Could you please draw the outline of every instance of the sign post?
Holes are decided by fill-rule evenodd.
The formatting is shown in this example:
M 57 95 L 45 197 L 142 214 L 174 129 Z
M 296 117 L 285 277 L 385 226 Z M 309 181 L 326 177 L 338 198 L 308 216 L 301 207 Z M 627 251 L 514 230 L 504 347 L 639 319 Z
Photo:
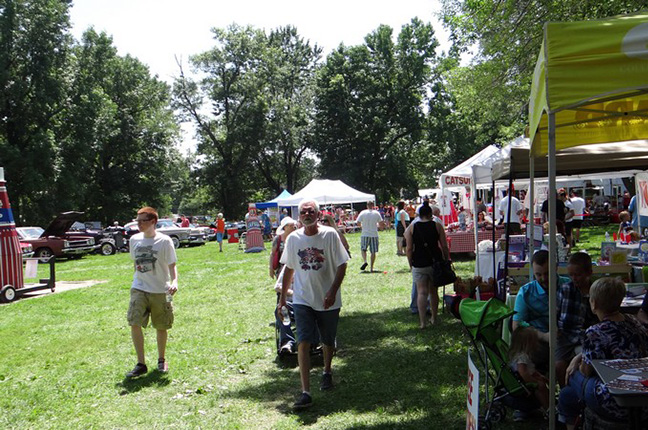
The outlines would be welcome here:
M 472 360 L 469 351 L 468 353 L 467 398 L 466 427 L 466 430 L 478 430 L 479 408 L 479 372 Z

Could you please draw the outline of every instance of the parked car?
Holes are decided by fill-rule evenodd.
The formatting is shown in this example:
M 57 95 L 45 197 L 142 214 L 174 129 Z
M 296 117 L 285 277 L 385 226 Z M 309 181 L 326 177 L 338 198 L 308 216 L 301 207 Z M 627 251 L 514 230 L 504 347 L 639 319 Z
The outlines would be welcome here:
M 95 243 L 99 245 L 96 251 L 98 253 L 105 256 L 110 255 L 114 255 L 117 251 L 117 246 L 114 238 L 112 232 L 107 232 L 101 229 L 89 228 L 88 225 L 80 222 L 75 222 L 67 233 L 68 235 L 73 237 L 80 236 L 85 236 L 94 237 Z
M 156 225 L 156 230 L 169 236 L 172 239 L 175 249 L 183 245 L 203 245 L 206 241 L 205 233 L 197 229 L 187 228 L 181 227 L 169 219 L 159 219 Z M 139 232 L 138 227 L 136 222 L 126 223 L 124 227 L 128 239 Z
M 16 227 L 20 242 L 29 243 L 32 247 L 36 257 L 41 259 L 42 263 L 48 261 L 51 256 L 73 258 L 79 258 L 98 249 L 99 245 L 95 241 L 93 237 L 82 235 L 69 235 L 67 232 L 73 223 L 83 216 L 83 212 L 65 212 L 56 217 L 45 230 L 40 227 Z
M 29 243 L 24 242 L 20 242 L 21 249 L 23 258 L 31 258 L 34 254 L 32 245 Z
M 195 224 L 190 224 L 190 228 L 197 230 L 203 233 L 207 241 L 212 241 L 216 240 L 216 229 L 208 226 L 197 225 Z

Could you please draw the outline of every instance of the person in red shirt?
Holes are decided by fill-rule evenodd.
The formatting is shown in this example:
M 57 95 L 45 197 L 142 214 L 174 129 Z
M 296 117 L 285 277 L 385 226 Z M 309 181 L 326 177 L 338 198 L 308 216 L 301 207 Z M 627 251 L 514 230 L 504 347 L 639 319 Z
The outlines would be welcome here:
M 219 242 L 219 252 L 222 252 L 222 245 L 225 229 L 225 224 L 222 213 L 219 213 L 218 216 L 216 223 L 217 239 L 218 244 Z
M 186 228 L 187 228 L 190 226 L 190 222 L 188 218 L 184 215 L 181 215 L 181 227 Z

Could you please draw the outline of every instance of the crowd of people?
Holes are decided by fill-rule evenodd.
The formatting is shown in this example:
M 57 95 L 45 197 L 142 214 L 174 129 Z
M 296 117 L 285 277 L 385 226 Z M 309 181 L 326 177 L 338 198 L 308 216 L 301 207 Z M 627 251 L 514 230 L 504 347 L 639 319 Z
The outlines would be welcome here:
M 313 403 L 309 383 L 311 349 L 320 344 L 325 360 L 319 389 L 327 390 L 333 387 L 332 364 L 340 309 L 342 305 L 341 288 L 350 254 L 348 242 L 333 213 L 321 210 L 316 200 L 304 200 L 298 207 L 299 219 L 295 220 L 284 212 L 272 243 L 268 272 L 277 295 L 276 324 L 279 329 L 280 355 L 297 353 L 302 393 L 294 404 L 295 409 L 307 408 Z M 558 334 L 554 360 L 557 380 L 561 387 L 558 406 L 560 420 L 571 429 L 583 404 L 605 419 L 627 420 L 627 411 L 616 404 L 606 387 L 592 370 L 592 360 L 647 357 L 648 350 L 648 293 L 638 317 L 621 313 L 620 306 L 626 291 L 623 282 L 613 278 L 602 278 L 592 283 L 592 261 L 588 254 L 576 251 L 569 259 L 567 270 L 569 277 L 559 277 L 556 304 Z M 162 372 L 169 371 L 165 356 L 167 332 L 173 325 L 172 297 L 179 290 L 175 251 L 169 237 L 156 232 L 157 212 L 146 206 L 136 213 L 140 232 L 132 237 L 130 251 L 135 268 L 127 317 L 138 362 L 126 377 L 139 377 L 148 371 L 145 359 L 143 329 L 150 320 L 156 331 L 158 356 L 157 369 Z M 410 308 L 419 318 L 419 327 L 423 329 L 437 322 L 439 301 L 436 263 L 450 260 L 450 256 L 439 208 L 426 198 L 410 214 L 404 201 L 398 202 L 391 218 L 396 234 L 397 254 L 406 256 L 412 275 L 412 297 Z M 548 251 L 540 249 L 532 257 L 533 281 L 522 286 L 516 296 L 509 353 L 510 366 L 522 380 L 535 385 L 534 396 L 539 406 L 546 411 L 551 393 L 546 376 L 549 369 L 549 297 L 547 292 L 550 272 Z M 371 201 L 355 220 L 360 230 L 361 270 L 373 273 L 379 249 L 379 230 L 385 226 L 386 218 Z M 585 203 L 576 191 L 568 198 L 564 190 L 558 190 L 555 208 L 563 214 L 561 228 L 570 241 L 578 241 Z M 501 200 L 500 211 L 511 215 L 502 220 L 513 232 L 518 231 L 525 213 L 517 197 Z M 621 215 L 620 233 L 632 228 L 629 213 Z M 477 222 L 486 226 L 493 223 L 480 209 Z M 290 324 L 283 322 L 286 313 L 296 321 L 296 334 Z M 217 224 L 220 231 L 224 228 L 223 216 L 219 214 Z M 515 419 L 524 419 L 524 413 L 516 411 Z

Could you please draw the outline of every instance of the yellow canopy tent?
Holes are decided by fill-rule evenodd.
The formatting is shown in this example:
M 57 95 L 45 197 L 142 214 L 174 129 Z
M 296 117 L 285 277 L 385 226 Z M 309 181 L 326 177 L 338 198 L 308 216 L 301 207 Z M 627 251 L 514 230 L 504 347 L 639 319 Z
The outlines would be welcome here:
M 529 105 L 530 169 L 532 183 L 534 174 L 534 158 L 547 157 L 547 170 L 550 190 L 556 190 L 556 151 L 583 145 L 644 139 L 648 138 L 648 11 L 637 14 L 590 21 L 545 23 L 543 41 L 534 72 Z M 556 350 L 557 318 L 555 306 L 549 306 L 550 368 L 550 387 L 555 387 L 554 354 Z M 549 237 L 556 237 L 555 198 L 549 198 Z M 549 303 L 555 303 L 557 279 L 556 270 L 549 270 Z M 556 267 L 555 240 L 549 240 L 549 267 Z M 551 395 L 549 429 L 554 430 L 555 396 Z
M 544 38 L 534 73 L 529 108 L 529 133 L 532 144 L 532 155 L 536 157 L 546 155 L 548 150 L 549 113 L 555 114 L 556 149 L 595 143 L 614 142 L 646 138 L 648 134 L 648 12 L 593 21 L 545 23 Z

